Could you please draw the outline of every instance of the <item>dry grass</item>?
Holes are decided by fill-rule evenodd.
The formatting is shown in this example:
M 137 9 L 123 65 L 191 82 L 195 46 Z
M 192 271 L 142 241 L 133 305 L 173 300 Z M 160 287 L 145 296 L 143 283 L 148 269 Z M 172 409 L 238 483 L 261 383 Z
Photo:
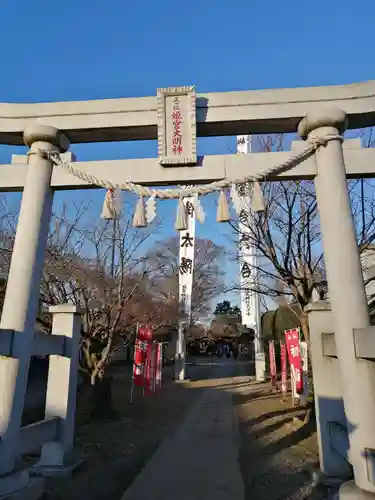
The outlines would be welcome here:
M 233 396 L 239 421 L 240 443 L 240 459 L 246 494 L 246 500 L 251 500 L 263 498 L 270 500 L 298 500 L 303 499 L 316 500 L 327 497 L 328 491 L 316 488 L 312 479 L 312 472 L 319 469 L 315 419 L 304 425 L 298 419 L 303 418 L 304 409 L 292 408 L 290 395 L 287 403 L 282 402 L 279 394 L 271 393 L 269 385 L 263 384 L 251 389 L 247 387 L 238 388 Z M 294 421 L 297 416 L 299 424 Z

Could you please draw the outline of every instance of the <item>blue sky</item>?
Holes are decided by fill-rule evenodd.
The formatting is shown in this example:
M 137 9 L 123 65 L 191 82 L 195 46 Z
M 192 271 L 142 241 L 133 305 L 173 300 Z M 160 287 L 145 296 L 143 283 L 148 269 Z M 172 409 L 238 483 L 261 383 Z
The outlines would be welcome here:
M 375 0 L 361 0 L 360 5 L 346 0 L 316 0 L 312 2 L 270 0 L 266 3 L 244 0 L 233 2 L 221 0 L 190 0 L 186 3 L 167 0 L 132 2 L 121 0 L 66 0 L 59 2 L 44 0 L 1 0 L 0 8 L 0 102 L 25 102 L 77 100 L 155 95 L 157 87 L 194 84 L 199 92 L 338 84 L 375 78 L 372 66 L 373 26 L 375 15 Z M 156 141 L 72 146 L 78 159 L 129 158 L 156 156 Z M 210 237 L 219 244 L 227 241 L 229 228 L 214 222 L 214 201 L 206 203 L 209 221 L 203 226 L 198 225 L 198 235 Z M 226 153 L 235 149 L 234 138 L 200 139 L 198 154 Z M 57 200 L 77 198 L 92 199 L 100 207 L 103 197 L 102 192 L 88 191 L 57 195 Z M 23 149 L 0 146 L 0 163 L 8 163 L 11 154 Z M 162 237 L 173 233 L 172 222 L 175 215 L 166 207 L 162 209 L 162 216 L 171 222 Z

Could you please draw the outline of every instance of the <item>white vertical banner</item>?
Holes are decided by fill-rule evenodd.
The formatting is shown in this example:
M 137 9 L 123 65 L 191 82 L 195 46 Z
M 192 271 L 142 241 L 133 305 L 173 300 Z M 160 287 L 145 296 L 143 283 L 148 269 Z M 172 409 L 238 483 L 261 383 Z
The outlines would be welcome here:
M 308 347 L 307 342 L 303 341 L 300 344 L 301 358 L 302 372 L 303 390 L 301 396 L 301 404 L 305 406 L 307 405 L 309 388 L 308 387 Z
M 156 363 L 156 374 L 155 379 L 156 389 L 161 389 L 162 385 L 163 365 L 163 344 L 164 343 L 160 342 L 157 344 Z
M 183 315 L 183 321 L 190 324 L 191 320 L 192 298 L 193 277 L 195 242 L 196 209 L 197 195 L 183 199 L 186 208 L 187 218 L 187 229 L 183 231 L 180 231 L 179 252 L 179 299 L 181 311 Z
M 256 253 L 250 239 L 251 230 L 249 226 L 250 222 L 249 211 L 249 201 L 251 194 L 250 185 L 238 185 L 237 188 L 238 195 L 243 199 L 243 207 L 239 215 L 239 250 L 240 272 L 241 304 L 242 323 L 246 326 L 252 328 L 256 331 L 257 323 L 255 300 L 255 296 L 253 289 L 256 284 L 257 265 L 256 258 Z
M 237 193 L 241 201 L 241 208 L 239 214 L 239 251 L 240 273 L 241 305 L 242 325 L 253 329 L 255 333 L 255 356 L 264 356 L 264 351 L 261 336 L 260 305 L 259 294 L 255 291 L 259 281 L 258 258 L 256 247 L 251 242 L 251 202 L 252 188 L 251 184 L 236 185 Z M 249 135 L 237 136 L 237 154 L 248 154 L 253 152 L 256 138 Z M 257 379 L 263 379 L 265 363 L 262 358 L 261 367 L 258 363 L 257 370 Z
M 264 351 L 259 344 L 260 318 L 259 296 L 254 290 L 257 286 L 259 277 L 257 252 L 255 246 L 251 244 L 250 234 L 251 236 L 251 211 L 250 207 L 251 193 L 252 188 L 250 184 L 237 185 L 237 191 L 239 196 L 242 200 L 239 216 L 239 239 L 240 280 L 241 294 L 241 306 L 242 324 L 255 330 L 256 353 Z M 237 136 L 237 154 L 247 154 L 251 152 L 252 140 L 252 136 Z
M 194 263 L 196 210 L 198 202 L 198 195 L 184 198 L 184 203 L 187 215 L 187 230 L 180 231 L 179 246 L 179 301 L 181 318 L 179 324 L 176 348 L 175 365 L 175 378 L 181 380 L 185 380 L 185 367 L 186 345 L 184 329 L 184 325 L 190 326 L 192 317 L 192 301 L 193 279 Z

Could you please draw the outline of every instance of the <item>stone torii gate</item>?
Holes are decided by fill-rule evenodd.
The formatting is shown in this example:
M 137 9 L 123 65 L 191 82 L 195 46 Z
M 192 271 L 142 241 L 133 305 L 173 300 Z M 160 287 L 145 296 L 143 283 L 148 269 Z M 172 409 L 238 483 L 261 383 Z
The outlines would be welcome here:
M 356 353 L 356 332 L 361 332 L 363 342 L 369 341 L 375 332 L 369 326 L 369 318 L 360 262 L 345 177 L 373 177 L 375 172 L 375 149 L 361 150 L 357 140 L 342 141 L 340 136 L 346 129 L 375 125 L 375 80 L 355 85 L 193 95 L 196 112 L 190 116 L 191 125 L 196 125 L 197 135 L 208 136 L 298 132 L 304 140 L 312 141 L 316 138 L 330 136 L 330 140 L 289 171 L 268 175 L 266 180 L 297 179 L 314 179 L 320 215 L 323 244 L 330 293 L 337 354 L 340 363 L 344 403 L 349 432 L 350 455 L 355 481 L 341 488 L 340 498 L 375 498 L 375 364 Z M 21 206 L 1 324 L 2 331 L 13 332 L 10 353 L 0 359 L 0 481 L 8 481 L 14 475 L 18 439 L 39 295 L 39 289 L 54 191 L 65 189 L 91 188 L 95 186 L 54 165 L 51 157 L 38 152 L 63 153 L 69 149 L 69 143 L 150 139 L 159 138 L 159 147 L 164 147 L 160 129 L 162 122 L 157 97 L 147 97 L 79 102 L 28 104 L 0 104 L 0 143 L 12 145 L 27 144 L 30 148 L 27 164 L 16 158 L 14 164 L 0 166 L 0 191 L 23 191 Z M 148 185 L 200 184 L 224 179 L 228 176 L 238 178 L 268 170 L 272 165 L 286 162 L 291 152 L 206 156 L 196 158 L 195 140 L 183 167 L 163 156 L 157 159 L 79 162 L 72 166 L 99 178 L 104 177 L 119 185 L 131 178 L 133 183 Z M 291 153 L 300 152 L 305 146 L 303 142 L 294 142 Z

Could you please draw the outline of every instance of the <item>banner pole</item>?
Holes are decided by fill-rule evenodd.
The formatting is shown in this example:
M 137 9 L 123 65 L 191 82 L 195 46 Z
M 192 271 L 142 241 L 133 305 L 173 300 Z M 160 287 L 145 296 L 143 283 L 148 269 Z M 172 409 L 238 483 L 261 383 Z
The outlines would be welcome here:
M 164 345 L 162 342 L 160 345 L 160 389 L 162 388 L 163 384 L 163 349 Z

